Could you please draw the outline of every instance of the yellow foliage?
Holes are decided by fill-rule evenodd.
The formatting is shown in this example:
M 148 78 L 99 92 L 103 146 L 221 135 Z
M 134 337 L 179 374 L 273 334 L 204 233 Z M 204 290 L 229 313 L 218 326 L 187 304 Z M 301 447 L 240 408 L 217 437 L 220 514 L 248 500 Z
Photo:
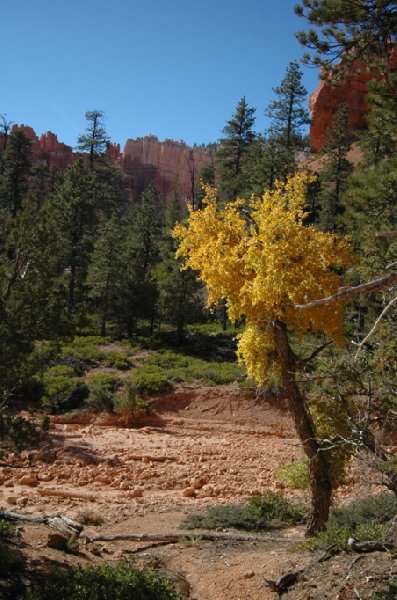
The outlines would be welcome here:
M 204 210 L 190 212 L 186 228 L 178 223 L 172 235 L 181 241 L 176 256 L 185 258 L 184 266 L 198 271 L 208 290 L 208 304 L 212 305 L 222 299 L 226 299 L 229 316 L 233 321 L 245 316 L 246 328 L 239 341 L 239 357 L 246 363 L 249 375 L 253 376 L 261 383 L 266 380 L 270 368 L 276 368 L 271 324 L 278 320 L 285 322 L 289 330 L 300 336 L 309 331 L 323 331 L 338 343 L 343 343 L 343 305 L 337 302 L 308 310 L 298 310 L 293 307 L 335 293 L 340 285 L 340 277 L 336 270 L 345 268 L 352 263 L 353 257 L 348 241 L 334 234 L 321 232 L 303 222 L 306 215 L 304 209 L 305 185 L 313 179 L 305 173 L 298 173 L 283 184 L 278 182 L 276 189 L 267 191 L 260 197 L 251 199 L 247 208 L 243 199 L 228 204 L 223 210 L 217 210 L 216 191 L 207 185 Z

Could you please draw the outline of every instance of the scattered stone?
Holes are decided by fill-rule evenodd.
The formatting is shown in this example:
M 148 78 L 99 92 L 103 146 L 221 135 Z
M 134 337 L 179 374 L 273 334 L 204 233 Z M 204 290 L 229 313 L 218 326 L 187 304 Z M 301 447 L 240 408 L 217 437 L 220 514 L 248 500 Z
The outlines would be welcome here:
M 244 574 L 244 578 L 247 579 L 253 578 L 255 576 L 255 572 L 253 571 L 246 571 Z
M 16 496 L 6 496 L 5 499 L 6 502 L 11 505 L 16 505 L 18 501 L 18 497 Z
M 18 482 L 22 485 L 32 486 L 31 487 L 38 485 L 39 481 L 38 480 L 37 474 L 33 473 L 29 473 L 22 476 Z
M 130 487 L 128 483 L 124 481 L 122 481 L 119 486 L 119 489 L 124 490 L 129 490 L 129 486 Z
M 67 548 L 68 544 L 68 537 L 60 533 L 49 533 L 47 540 L 47 546 L 54 549 L 60 550 L 64 550 Z
M 142 498 L 143 496 L 143 491 L 140 489 L 136 489 L 134 490 L 130 490 L 128 496 L 131 498 Z
M 193 488 L 195 487 L 188 487 L 182 490 L 182 496 L 187 497 L 195 497 L 196 495 L 196 490 Z

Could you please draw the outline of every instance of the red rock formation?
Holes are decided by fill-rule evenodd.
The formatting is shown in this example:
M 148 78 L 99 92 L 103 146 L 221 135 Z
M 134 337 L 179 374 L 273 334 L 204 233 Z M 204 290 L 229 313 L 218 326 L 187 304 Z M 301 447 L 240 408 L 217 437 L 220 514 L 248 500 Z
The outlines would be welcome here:
M 201 169 L 211 163 L 213 159 L 212 152 L 207 148 L 201 147 L 191 148 L 184 143 L 167 140 L 161 143 L 154 135 L 134 140 L 127 140 L 122 157 L 121 165 L 124 173 L 129 176 L 130 192 L 133 197 L 138 196 L 149 183 L 153 182 L 157 189 L 162 192 L 164 199 L 168 196 L 176 179 L 179 183 L 182 198 L 188 201 L 192 200 L 192 187 L 197 186 Z
M 378 76 L 374 72 L 369 71 L 364 63 L 355 63 L 352 67 L 347 80 L 332 86 L 328 80 L 322 80 L 310 99 L 309 104 L 311 115 L 310 138 L 310 145 L 313 150 L 320 150 L 326 142 L 328 129 L 339 106 L 345 102 L 348 113 L 348 132 L 353 141 L 357 136 L 357 132 L 366 128 L 366 119 L 369 109 L 366 99 L 367 93 L 367 82 Z M 397 50 L 392 53 L 391 66 L 397 68 Z
M 58 141 L 56 134 L 49 132 L 43 134 L 39 139 L 32 127 L 25 125 L 13 125 L 12 132 L 19 130 L 23 131 L 29 139 L 33 142 L 32 151 L 32 158 L 34 163 L 45 163 L 51 166 L 55 166 L 61 169 L 65 169 L 76 160 L 77 156 L 73 152 L 73 148 Z
M 123 154 L 120 150 L 120 144 L 110 144 L 106 153 L 107 159 L 123 171 L 126 181 L 126 193 L 130 199 L 137 198 L 149 183 L 153 182 L 166 201 L 174 182 L 178 179 L 182 199 L 191 202 L 192 198 L 192 185 L 197 189 L 201 169 L 211 163 L 213 159 L 212 151 L 204 147 L 191 148 L 184 143 L 167 140 L 161 143 L 154 135 L 134 140 L 127 140 Z M 65 169 L 76 160 L 82 153 L 75 153 L 72 148 L 59 141 L 54 133 L 48 132 L 39 138 L 31 127 L 24 125 L 14 125 L 12 131 L 21 130 L 33 141 L 32 153 L 33 163 L 42 163 L 55 166 L 61 169 Z

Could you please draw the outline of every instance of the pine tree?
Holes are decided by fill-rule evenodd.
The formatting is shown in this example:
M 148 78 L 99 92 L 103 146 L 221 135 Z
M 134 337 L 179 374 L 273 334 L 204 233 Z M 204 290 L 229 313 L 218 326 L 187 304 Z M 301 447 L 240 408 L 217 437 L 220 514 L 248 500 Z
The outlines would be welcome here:
M 88 270 L 86 283 L 89 288 L 88 296 L 93 300 L 94 310 L 98 315 L 100 324 L 100 335 L 105 337 L 107 324 L 109 319 L 114 313 L 118 282 L 123 273 L 125 265 L 122 264 L 122 251 L 121 253 L 123 229 L 119 220 L 114 215 L 108 220 L 103 219 L 99 226 Z
M 89 160 L 91 169 L 94 169 L 94 160 L 105 153 L 109 143 L 108 135 L 103 124 L 103 119 L 104 115 L 103 111 L 94 109 L 85 113 L 85 117 L 88 122 L 86 129 L 86 133 L 79 136 L 77 142 L 78 149 L 83 152 L 89 152 Z
M 62 242 L 62 253 L 60 260 L 64 267 L 68 282 L 68 306 L 69 314 L 77 316 L 85 300 L 85 283 L 98 221 L 92 190 L 95 184 L 95 175 L 82 159 L 78 159 L 65 173 L 63 182 L 54 196 L 51 200 L 51 210 L 54 220 L 54 225 Z
M 321 171 L 319 177 L 321 187 L 320 200 L 321 209 L 320 220 L 320 226 L 325 231 L 335 231 L 340 230 L 341 224 L 340 217 L 344 211 L 342 200 L 343 194 L 347 186 L 348 178 L 352 171 L 352 164 L 348 161 L 346 157 L 350 147 L 350 141 L 347 136 L 347 121 L 348 115 L 346 107 L 342 104 L 338 109 L 334 116 L 332 123 L 328 132 L 327 141 L 323 149 L 325 157 L 325 163 L 324 167 Z
M 31 172 L 31 160 L 32 142 L 22 130 L 17 130 L 9 137 L 6 149 L 4 150 L 0 166 L 0 219 L 10 215 L 14 219 L 22 206 L 22 202 L 28 191 L 29 185 L 29 179 Z
M 367 64 L 371 63 L 378 68 L 388 69 L 393 45 L 397 40 L 397 6 L 395 0 L 302 0 L 295 8 L 296 14 L 305 18 L 314 28 L 307 31 L 300 31 L 297 35 L 300 42 L 313 52 L 305 55 L 306 62 L 310 62 L 327 70 L 333 68 L 333 64 L 343 59 L 343 65 L 348 68 L 355 60 L 363 58 Z
M 126 330 L 128 337 L 132 337 L 136 331 L 137 319 L 149 319 L 151 332 L 153 332 L 157 308 L 158 292 L 155 276 L 155 269 L 159 260 L 160 244 L 163 226 L 164 212 L 160 200 L 160 195 L 151 183 L 144 191 L 138 201 L 132 205 L 126 219 L 127 223 L 121 246 L 121 260 L 123 268 L 119 275 L 115 311 L 117 320 L 121 328 Z
M 182 260 L 174 258 L 177 248 L 177 242 L 172 238 L 171 231 L 177 223 L 183 221 L 187 213 L 186 209 L 182 206 L 178 182 L 176 181 L 169 199 L 165 215 L 165 228 L 160 253 L 160 262 L 155 270 L 159 293 L 159 308 L 161 317 L 176 327 L 176 342 L 181 345 L 185 336 L 185 327 L 189 320 L 201 315 L 202 304 L 200 294 L 202 288 L 194 272 L 190 269 L 181 270 Z
M 220 139 L 219 148 L 215 157 L 215 161 L 217 176 L 220 182 L 219 187 L 221 200 L 228 200 L 235 199 L 245 193 L 247 184 L 246 175 L 246 159 L 248 150 L 255 138 L 255 134 L 253 130 L 255 109 L 248 106 L 244 96 L 239 102 L 235 112 L 222 131 L 224 137 Z
M 298 65 L 297 61 L 291 61 L 287 69 L 286 74 L 280 85 L 273 90 L 277 97 L 277 99 L 270 103 L 265 113 L 272 119 L 272 125 L 271 130 L 274 137 L 280 137 L 284 142 L 286 149 L 293 149 L 301 146 L 302 139 L 301 132 L 303 126 L 309 124 L 309 113 L 303 106 L 307 96 L 307 92 L 302 83 L 302 72 Z

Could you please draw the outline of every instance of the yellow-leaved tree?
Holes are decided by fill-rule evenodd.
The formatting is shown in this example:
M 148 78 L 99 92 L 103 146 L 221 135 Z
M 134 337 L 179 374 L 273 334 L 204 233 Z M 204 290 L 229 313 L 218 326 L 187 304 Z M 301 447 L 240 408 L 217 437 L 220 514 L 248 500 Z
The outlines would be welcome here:
M 323 529 L 328 518 L 332 489 L 327 463 L 317 438 L 314 424 L 304 396 L 295 380 L 300 361 L 290 346 L 288 333 L 301 336 L 308 332 L 322 331 L 338 343 L 343 343 L 343 303 L 336 301 L 303 310 L 297 306 L 337 293 L 341 281 L 339 273 L 353 262 L 353 255 L 347 240 L 334 234 L 322 232 L 304 224 L 305 186 L 311 180 L 307 174 L 297 173 L 284 184 L 278 183 L 275 189 L 265 192 L 262 197 L 252 199 L 247 207 L 243 200 L 234 201 L 218 211 L 215 189 L 207 187 L 203 210 L 191 211 L 186 226 L 179 224 L 174 229 L 174 237 L 180 240 L 177 256 L 184 257 L 184 266 L 198 271 L 208 290 L 208 304 L 212 305 L 222 299 L 226 300 L 229 317 L 233 320 L 244 318 L 245 328 L 238 342 L 238 356 L 246 365 L 248 374 L 262 384 L 274 371 L 280 377 L 301 443 L 309 461 L 312 502 L 312 514 L 308 528 L 309 535 Z

